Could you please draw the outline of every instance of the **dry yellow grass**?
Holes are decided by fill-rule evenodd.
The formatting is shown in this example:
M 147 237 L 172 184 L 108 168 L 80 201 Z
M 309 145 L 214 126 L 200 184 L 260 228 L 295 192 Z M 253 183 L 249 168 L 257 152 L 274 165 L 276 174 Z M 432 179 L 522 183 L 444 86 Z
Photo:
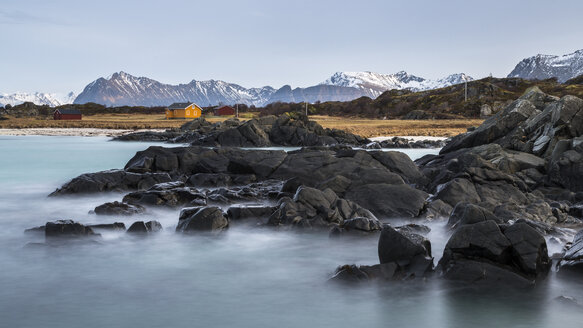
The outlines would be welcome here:
M 447 137 L 456 135 L 465 132 L 468 127 L 480 125 L 483 121 L 479 119 L 439 120 L 379 120 L 356 118 L 350 118 L 323 116 L 312 116 L 311 118 L 326 128 L 335 128 L 344 130 L 367 138 L 381 136 L 436 136 Z
M 466 131 L 467 127 L 480 125 L 482 120 L 471 119 L 463 120 L 381 120 L 323 116 L 309 116 L 326 128 L 337 128 L 366 137 L 395 135 L 406 136 L 420 135 L 431 136 L 452 136 Z M 0 128 L 90 128 L 113 129 L 163 129 L 180 127 L 187 120 L 166 120 L 164 114 L 98 114 L 84 116 L 82 121 L 56 121 L 51 118 L 44 119 L 34 118 L 10 118 L 6 120 L 0 121 Z M 207 121 L 216 122 L 222 121 L 230 117 L 207 117 Z M 242 120 L 250 119 L 251 115 L 246 115 Z

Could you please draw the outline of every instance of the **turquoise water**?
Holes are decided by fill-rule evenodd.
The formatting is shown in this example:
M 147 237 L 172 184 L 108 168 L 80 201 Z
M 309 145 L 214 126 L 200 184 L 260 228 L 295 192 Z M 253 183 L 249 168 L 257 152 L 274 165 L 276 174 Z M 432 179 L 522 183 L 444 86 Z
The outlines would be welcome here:
M 329 239 L 326 234 L 298 233 L 235 225 L 220 237 L 176 235 L 174 231 L 178 218 L 178 210 L 154 210 L 134 218 L 104 217 L 88 214 L 89 210 L 106 201 L 120 200 L 123 194 L 109 193 L 85 197 L 46 198 L 54 189 L 78 174 L 122 167 L 135 152 L 147 147 L 149 143 L 120 143 L 97 137 L 0 137 L 0 327 L 340 327 L 579 327 L 583 318 L 582 310 L 561 305 L 553 300 L 558 295 L 568 295 L 583 301 L 583 283 L 559 280 L 554 274 L 536 289 L 487 291 L 446 284 L 436 280 L 367 285 L 353 288 L 329 284 L 327 280 L 338 265 L 349 263 L 373 264 L 378 262 L 375 238 Z M 48 248 L 26 248 L 26 243 L 43 241 L 42 237 L 23 234 L 23 230 L 58 218 L 70 218 L 85 223 L 130 222 L 141 219 L 158 219 L 165 228 L 160 234 L 146 238 L 135 238 L 122 233 L 104 232 L 99 242 Z M 442 222 L 433 224 L 431 236 L 437 261 L 447 237 Z

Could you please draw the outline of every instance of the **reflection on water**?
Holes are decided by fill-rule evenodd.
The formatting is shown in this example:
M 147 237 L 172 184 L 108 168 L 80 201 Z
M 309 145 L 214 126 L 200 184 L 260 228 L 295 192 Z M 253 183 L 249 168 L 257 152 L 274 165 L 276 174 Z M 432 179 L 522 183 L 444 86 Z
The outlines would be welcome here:
M 555 296 L 568 295 L 583 301 L 583 284 L 551 277 L 535 289 L 511 290 L 486 290 L 451 284 L 435 279 L 345 287 L 327 283 L 336 266 L 349 263 L 373 264 L 377 262 L 377 238 L 347 238 L 329 239 L 325 233 L 305 233 L 259 228 L 248 225 L 235 225 L 218 237 L 201 235 L 185 236 L 174 233 L 179 210 L 157 209 L 136 217 L 105 217 L 88 214 L 89 210 L 106 201 L 121 200 L 122 194 L 110 193 L 88 197 L 46 198 L 47 194 L 63 182 L 80 173 L 122 166 L 134 153 L 147 145 L 108 142 L 104 139 L 67 137 L 57 143 L 54 137 L 36 137 L 33 142 L 27 136 L 0 140 L 0 209 L 0 327 L 270 327 L 492 327 L 577 327 L 583 318 L 581 311 L 554 301 Z M 43 236 L 23 235 L 23 230 L 57 218 L 71 218 L 84 223 L 107 223 L 119 221 L 129 224 L 136 220 L 158 219 L 166 229 L 161 233 L 143 238 L 116 232 L 102 231 L 102 238 L 96 243 L 79 243 L 57 247 L 22 247 L 30 242 L 42 242 Z M 442 221 L 432 224 L 430 236 L 437 262 L 449 234 Z

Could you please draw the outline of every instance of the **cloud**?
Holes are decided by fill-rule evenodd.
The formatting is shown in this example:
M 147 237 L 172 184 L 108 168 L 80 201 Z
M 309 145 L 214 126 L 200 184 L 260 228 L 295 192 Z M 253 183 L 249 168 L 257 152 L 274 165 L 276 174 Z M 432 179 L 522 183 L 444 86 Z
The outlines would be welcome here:
M 0 10 L 0 24 L 7 25 L 33 24 L 46 25 L 68 25 L 64 22 L 60 21 L 46 17 L 38 16 L 21 11 L 10 11 Z

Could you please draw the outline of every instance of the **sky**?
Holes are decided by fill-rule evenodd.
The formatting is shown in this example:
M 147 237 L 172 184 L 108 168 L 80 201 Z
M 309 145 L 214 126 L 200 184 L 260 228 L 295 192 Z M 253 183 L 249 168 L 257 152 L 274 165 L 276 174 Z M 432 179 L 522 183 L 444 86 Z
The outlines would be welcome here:
M 403 70 L 415 75 L 434 79 L 462 71 L 476 78 L 492 75 L 505 77 L 521 59 L 540 53 L 562 55 L 583 48 L 583 0 L 528 1 L 505 0 L 475 1 L 424 0 L 392 1 L 355 0 L 349 1 L 208 0 L 204 1 L 42 0 L 2 0 L 0 7 L 0 93 L 27 92 L 78 93 L 93 80 L 121 71 L 171 84 L 187 83 L 193 80 L 217 79 L 250 87 L 269 85 L 277 88 L 289 83 L 293 87 L 304 87 L 320 83 L 338 71 L 370 71 L 382 73 L 393 73 Z

